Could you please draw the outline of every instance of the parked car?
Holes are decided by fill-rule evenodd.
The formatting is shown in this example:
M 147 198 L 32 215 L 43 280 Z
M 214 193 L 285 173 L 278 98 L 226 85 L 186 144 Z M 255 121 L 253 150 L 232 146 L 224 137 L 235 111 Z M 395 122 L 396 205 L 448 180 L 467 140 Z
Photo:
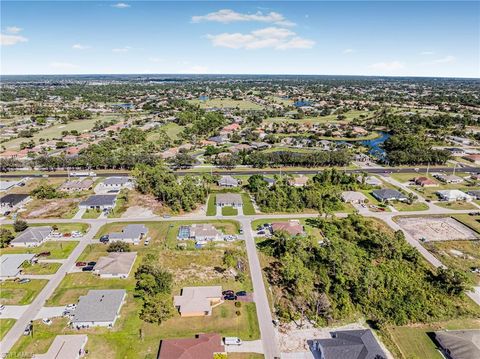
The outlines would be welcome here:
M 31 282 L 31 280 L 27 278 L 24 278 L 18 281 L 20 282 L 17 283 L 21 284 L 25 284 Z
M 242 344 L 242 340 L 240 338 L 236 337 L 225 337 L 224 340 L 224 344 L 227 345 L 240 345 Z
M 5 305 L 1 304 L 0 307 L 0 311 L 4 310 L 5 309 Z
M 86 272 L 89 271 L 93 271 L 93 268 L 95 267 L 91 266 L 86 266 L 82 268 L 82 271 Z
M 102 243 L 108 243 L 109 241 L 109 237 L 108 235 L 104 235 L 100 237 L 99 241 Z
M 85 262 L 77 262 L 76 265 L 76 267 L 83 267 L 87 265 L 87 263 Z
M 147 246 L 149 244 L 150 240 L 148 237 L 144 242 L 144 245 Z
M 245 296 L 247 295 L 246 291 L 238 291 L 236 294 L 236 296 Z
M 236 300 L 237 298 L 237 296 L 232 294 L 233 295 L 226 295 L 224 296 L 224 300 Z
M 75 238 L 82 237 L 83 234 L 79 231 L 72 231 L 71 234 L 72 237 Z
M 68 310 L 74 310 L 76 308 L 76 304 L 69 304 L 65 306 L 65 309 Z
M 236 293 L 232 290 L 224 290 L 223 292 L 222 290 L 222 295 L 233 295 Z
M 44 323 L 44 324 L 49 326 L 53 323 L 52 322 L 49 318 L 44 318 L 43 320 L 42 318 L 42 323 Z
M 163 218 L 167 219 L 172 217 L 169 215 L 163 215 Z
M 24 330 L 23 335 L 26 336 L 30 335 L 32 328 L 32 324 L 28 324 L 26 328 Z
M 61 238 L 63 236 L 62 233 L 58 232 L 52 232 L 50 235 L 51 238 Z
M 95 266 L 96 264 L 96 262 L 95 261 L 91 261 L 86 264 L 89 266 Z
M 4 216 L 6 216 L 10 215 L 11 211 L 5 211 L 4 214 Z

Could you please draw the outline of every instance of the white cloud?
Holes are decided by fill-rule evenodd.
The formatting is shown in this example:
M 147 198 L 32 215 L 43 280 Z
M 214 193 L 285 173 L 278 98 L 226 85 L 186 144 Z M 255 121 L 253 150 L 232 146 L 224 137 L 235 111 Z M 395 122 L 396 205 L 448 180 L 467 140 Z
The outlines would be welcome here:
M 193 74 L 206 74 L 208 70 L 208 67 L 200 65 L 194 65 L 181 71 L 182 73 Z
M 74 44 L 73 46 L 72 44 L 72 49 L 79 50 L 83 50 L 91 48 L 90 46 L 86 45 L 78 44 Z
M 132 48 L 130 46 L 126 46 L 121 48 L 116 48 L 112 49 L 113 52 L 120 53 L 124 53 L 130 51 Z
M 113 5 L 111 5 L 112 7 L 120 9 L 129 8 L 131 7 L 131 5 L 121 2 L 119 3 L 117 3 Z
M 419 54 L 424 55 L 432 55 L 435 53 L 432 51 L 423 51 Z
M 341 52 L 344 54 L 348 54 L 355 53 L 356 51 L 356 50 L 349 48 L 345 49 Z
M 5 31 L 8 33 L 13 34 L 17 34 L 23 30 L 22 28 L 14 26 L 10 26 L 12 27 L 7 27 Z
M 52 62 L 51 64 L 50 62 L 50 67 L 56 70 L 72 70 L 80 68 L 78 67 L 80 66 L 71 63 L 63 62 Z
M 391 62 L 383 62 L 375 63 L 369 66 L 370 69 L 384 73 L 394 73 L 399 71 L 405 69 L 405 64 L 399 61 L 393 61 Z
M 421 63 L 420 65 L 423 66 L 431 66 L 441 64 L 445 64 L 452 63 L 456 61 L 456 57 L 451 55 L 449 55 L 442 58 L 440 58 L 430 61 Z
M 315 43 L 314 41 L 302 38 L 296 35 L 296 33 L 288 29 L 272 27 L 262 29 L 253 31 L 249 33 L 223 33 L 215 35 L 207 35 L 207 38 L 211 40 L 214 47 L 224 47 L 234 49 L 252 49 L 271 48 L 279 50 L 294 49 L 292 48 L 303 49 L 308 49 L 313 47 Z
M 0 45 L 3 46 L 11 46 L 22 42 L 26 42 L 29 40 L 25 37 L 20 35 L 16 35 L 0 34 Z
M 193 16 L 191 20 L 193 23 L 197 23 L 201 22 L 206 21 L 218 22 L 226 24 L 234 22 L 259 22 L 270 23 L 275 24 L 281 26 L 294 26 L 295 24 L 285 18 L 282 14 L 275 12 L 264 13 L 260 11 L 252 14 L 239 13 L 233 10 L 229 9 L 223 9 L 216 12 L 209 13 L 209 14 L 198 16 Z

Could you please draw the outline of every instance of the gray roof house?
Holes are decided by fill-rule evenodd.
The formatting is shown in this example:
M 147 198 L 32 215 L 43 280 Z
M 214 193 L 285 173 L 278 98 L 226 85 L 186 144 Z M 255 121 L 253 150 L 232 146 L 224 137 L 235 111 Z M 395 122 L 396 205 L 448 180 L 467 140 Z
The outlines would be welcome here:
M 108 235 L 110 241 L 120 241 L 133 244 L 138 245 L 143 237 L 148 233 L 148 229 L 145 225 L 141 224 L 129 224 L 125 226 L 121 232 L 113 232 Z
M 115 289 L 113 290 L 90 290 L 87 294 L 79 298 L 79 302 L 71 317 L 71 324 L 75 327 L 91 327 L 96 326 L 113 327 L 114 324 L 119 315 L 120 310 L 125 300 L 126 292 L 124 289 Z
M 34 247 L 38 246 L 43 243 L 52 232 L 52 227 L 48 226 L 39 226 L 35 227 L 29 227 L 22 232 L 15 238 L 9 243 L 13 247 Z
M 469 190 L 471 191 L 467 191 L 467 194 L 471 196 L 475 199 L 480 199 L 480 190 Z
M 108 177 L 110 178 L 106 178 L 102 183 L 103 186 L 111 188 L 118 188 L 122 187 L 127 184 L 131 182 L 131 179 L 128 177 Z
M 220 193 L 216 194 L 216 205 L 221 207 L 225 206 L 240 207 L 243 205 L 243 200 L 240 194 L 236 193 Z
M 237 187 L 238 185 L 238 180 L 229 175 L 225 175 L 227 176 L 222 176 L 218 182 L 219 186 L 226 187 Z
M 94 273 L 98 275 L 102 278 L 122 278 L 124 279 L 128 277 L 135 262 L 137 254 L 136 252 L 113 252 L 108 254 L 108 256 L 100 257 L 93 269 Z
M 309 340 L 308 342 L 312 352 L 320 354 L 320 358 L 325 359 L 386 359 L 387 357 L 374 336 L 370 329 L 363 329 L 361 330 L 351 330 L 331 332 L 332 338 L 324 339 L 319 339 Z
M 388 189 L 381 189 L 372 191 L 372 195 L 378 200 L 382 202 L 387 201 L 395 200 L 400 201 L 405 201 L 409 198 L 397 190 L 390 189 L 386 188 Z
M 77 180 L 72 180 L 64 182 L 58 189 L 61 191 L 68 192 L 76 192 L 85 191 L 91 189 L 93 186 L 94 182 L 93 180 L 88 178 L 83 178 L 85 179 Z
M 112 209 L 115 205 L 116 199 L 116 195 L 93 195 L 89 197 L 84 201 L 80 202 L 79 206 L 80 208 L 93 209 L 101 209 L 99 210 L 107 209 Z
M 28 200 L 30 195 L 26 194 L 8 194 L 0 198 L 0 206 L 3 208 L 9 209 L 22 204 Z
M 447 358 L 454 359 L 476 359 L 480 358 L 480 330 L 467 330 L 445 331 L 439 331 L 435 332 L 435 339 L 441 347 Z
M 0 256 L 0 279 L 4 279 L 17 277 L 21 273 L 21 268 L 24 262 L 31 262 L 35 256 L 34 254 L 5 254 Z

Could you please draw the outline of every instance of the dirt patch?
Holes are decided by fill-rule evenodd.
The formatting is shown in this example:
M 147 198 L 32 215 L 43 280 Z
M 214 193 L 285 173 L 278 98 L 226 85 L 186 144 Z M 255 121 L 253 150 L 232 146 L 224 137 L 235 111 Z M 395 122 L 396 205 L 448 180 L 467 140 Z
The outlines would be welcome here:
M 35 200 L 27 206 L 27 211 L 22 213 L 22 217 L 27 219 L 40 218 L 69 218 L 73 215 L 77 208 L 80 201 L 79 198 L 71 198 L 67 199 L 39 200 Z
M 140 206 L 132 206 L 127 209 L 121 216 L 121 218 L 150 218 L 155 216 L 155 215 L 151 209 Z
M 449 217 L 419 217 L 413 218 L 400 218 L 396 221 L 403 229 L 417 240 L 432 241 L 464 240 L 470 240 L 479 238 L 477 233 L 453 218 Z
M 189 282 L 193 281 L 197 282 L 202 282 L 222 280 L 226 280 L 226 281 L 235 279 L 235 273 L 227 270 L 223 271 L 218 268 L 210 266 L 203 266 L 193 263 L 187 269 L 175 270 L 173 274 L 177 282 Z
M 142 194 L 134 190 L 128 193 L 128 207 L 140 207 L 145 210 L 149 210 L 153 215 L 161 215 L 169 212 L 168 206 L 166 207 L 152 195 L 146 194 Z

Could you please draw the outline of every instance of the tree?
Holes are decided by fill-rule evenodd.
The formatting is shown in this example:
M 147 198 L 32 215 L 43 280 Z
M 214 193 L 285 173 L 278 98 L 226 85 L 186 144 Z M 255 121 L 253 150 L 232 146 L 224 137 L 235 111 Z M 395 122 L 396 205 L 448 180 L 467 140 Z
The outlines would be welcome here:
M 28 228 L 28 223 L 26 221 L 19 219 L 17 219 L 14 223 L 14 228 L 15 232 L 21 232 Z
M 0 228 L 0 247 L 3 248 L 7 247 L 9 245 L 10 241 L 14 239 L 14 236 L 11 231 L 4 228 Z
M 153 296 L 148 296 L 144 298 L 144 303 L 142 308 L 140 312 L 140 318 L 145 321 L 149 323 L 153 323 L 159 325 L 173 316 L 173 305 L 171 296 L 168 294 L 157 294 Z
M 120 241 L 112 241 L 107 248 L 107 252 L 130 252 L 130 247 L 128 243 Z
M 169 271 L 165 270 L 159 266 L 154 264 L 143 264 L 136 270 L 135 277 L 137 281 L 136 288 L 137 293 L 144 295 L 155 295 L 161 293 L 170 293 L 172 288 L 173 280 L 173 276 Z
M 64 197 L 64 194 L 56 189 L 53 185 L 47 184 L 40 184 L 38 187 L 31 191 L 31 195 L 38 199 L 51 199 Z
M 437 284 L 447 293 L 451 295 L 458 295 L 470 289 L 471 289 L 472 284 L 468 277 L 464 273 L 452 268 L 438 268 L 436 278 Z

